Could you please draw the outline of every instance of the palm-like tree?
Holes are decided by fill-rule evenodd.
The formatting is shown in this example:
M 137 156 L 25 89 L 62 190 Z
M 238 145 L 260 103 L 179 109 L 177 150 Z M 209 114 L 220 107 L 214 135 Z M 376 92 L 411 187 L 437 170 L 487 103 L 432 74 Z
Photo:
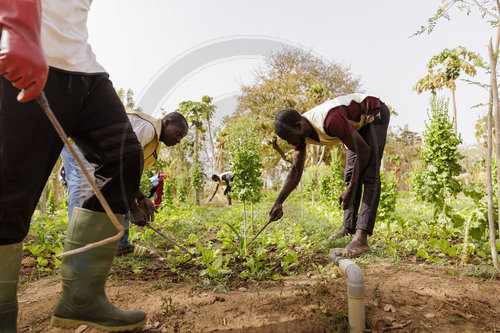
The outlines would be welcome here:
M 477 72 L 476 67 L 486 67 L 481 56 L 460 46 L 451 50 L 446 49 L 432 58 L 427 65 L 428 69 L 428 74 L 424 77 L 420 79 L 414 87 L 418 94 L 424 91 L 430 91 L 435 94 L 436 90 L 440 90 L 445 86 L 450 89 L 452 97 L 453 123 L 454 131 L 457 132 L 457 116 L 455 95 L 456 85 L 456 81 L 459 77 L 462 71 L 469 76 L 475 76 Z

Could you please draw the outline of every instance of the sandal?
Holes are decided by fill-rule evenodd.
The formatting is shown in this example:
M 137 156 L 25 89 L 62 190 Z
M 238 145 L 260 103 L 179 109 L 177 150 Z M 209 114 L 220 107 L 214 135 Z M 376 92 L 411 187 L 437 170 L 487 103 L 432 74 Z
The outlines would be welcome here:
M 351 249 L 345 248 L 334 248 L 330 249 L 330 253 L 332 253 L 336 255 L 341 256 L 344 258 L 351 258 L 356 257 L 366 252 L 370 251 L 370 247 L 368 246 L 362 246 L 360 247 L 356 247 Z

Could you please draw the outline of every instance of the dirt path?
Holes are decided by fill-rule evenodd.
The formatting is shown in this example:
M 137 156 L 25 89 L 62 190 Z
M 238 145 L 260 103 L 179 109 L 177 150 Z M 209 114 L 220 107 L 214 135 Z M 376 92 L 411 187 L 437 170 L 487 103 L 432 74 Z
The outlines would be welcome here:
M 108 294 L 113 303 L 125 309 L 139 309 L 148 312 L 148 323 L 142 332 L 336 332 L 347 332 L 346 281 L 334 267 L 329 273 L 320 275 L 316 272 L 311 272 L 273 283 L 256 283 L 228 292 L 215 292 L 202 285 L 174 283 L 158 274 L 148 281 L 132 280 L 123 277 L 113 278 L 108 285 Z M 467 277 L 461 278 L 445 274 L 446 268 L 408 264 L 396 268 L 382 262 L 365 267 L 367 302 L 367 318 L 371 325 L 371 332 L 395 331 L 400 332 L 500 332 L 500 279 L 482 279 Z M 59 277 L 49 277 L 25 285 L 19 292 L 20 322 L 20 332 L 76 332 L 71 330 L 57 329 L 49 326 L 50 315 L 60 290 Z M 87 327 L 85 333 L 98 332 Z

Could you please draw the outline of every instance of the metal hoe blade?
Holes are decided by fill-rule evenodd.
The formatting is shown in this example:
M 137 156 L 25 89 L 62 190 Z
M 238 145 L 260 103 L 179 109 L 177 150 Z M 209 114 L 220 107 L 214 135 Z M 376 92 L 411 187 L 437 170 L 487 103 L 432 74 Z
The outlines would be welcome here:
M 269 220 L 262 228 L 252 239 L 253 242 L 260 234 L 272 221 L 273 220 Z
M 180 264 L 183 264 L 190 261 L 192 259 L 193 255 L 183 247 L 181 246 L 176 242 L 166 236 L 155 228 L 149 224 L 146 224 L 147 227 L 154 231 L 159 235 L 170 243 L 174 246 L 178 248 L 182 251 L 190 256 L 190 258 L 182 263 Z

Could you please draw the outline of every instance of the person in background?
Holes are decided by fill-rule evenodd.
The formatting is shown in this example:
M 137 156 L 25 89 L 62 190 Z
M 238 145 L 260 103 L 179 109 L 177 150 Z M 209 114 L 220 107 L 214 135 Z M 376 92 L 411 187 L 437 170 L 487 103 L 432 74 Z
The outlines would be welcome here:
M 155 207 L 159 207 L 161 205 L 162 201 L 163 194 L 164 178 L 169 176 L 168 175 L 160 172 L 158 172 L 158 174 L 150 178 L 149 179 L 153 186 L 148 196 L 149 199 L 152 199 L 153 203 L 154 203 Z
M 370 250 L 367 241 L 367 236 L 372 234 L 374 227 L 381 192 L 380 173 L 380 165 L 385 145 L 390 115 L 389 108 L 379 99 L 372 96 L 357 93 L 339 97 L 328 101 L 302 114 L 292 109 L 283 110 L 278 113 L 275 120 L 275 131 L 278 136 L 295 147 L 292 167 L 278 196 L 269 214 L 270 220 L 276 221 L 283 216 L 282 204 L 299 183 L 304 167 L 307 144 L 328 145 L 336 144 L 340 140 L 347 148 L 345 173 L 344 174 L 346 188 L 339 198 L 339 203 L 344 210 L 343 228 L 328 239 L 332 240 L 350 234 L 355 234 L 351 242 L 344 248 L 333 249 L 334 253 L 347 257 L 353 257 Z
M 231 188 L 230 184 L 233 180 L 234 176 L 231 172 L 225 172 L 219 175 L 215 174 L 214 173 L 211 177 L 211 178 L 215 183 L 216 181 L 216 187 L 214 192 L 210 198 L 208 202 L 211 202 L 214 197 L 216 194 L 220 186 L 226 186 L 223 194 L 227 197 L 228 201 L 228 205 L 232 205 L 231 197 L 229 193 L 231 192 Z

